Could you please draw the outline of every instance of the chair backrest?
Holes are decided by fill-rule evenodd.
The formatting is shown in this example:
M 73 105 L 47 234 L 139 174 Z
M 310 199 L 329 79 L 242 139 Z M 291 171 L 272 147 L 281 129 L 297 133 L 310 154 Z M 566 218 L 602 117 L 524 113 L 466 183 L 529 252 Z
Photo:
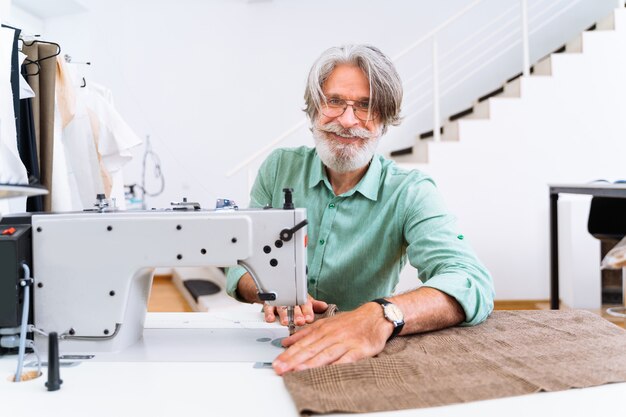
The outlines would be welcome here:
M 599 239 L 622 239 L 626 234 L 626 199 L 619 198 L 599 197 L 593 197 L 591 203 L 588 224 L 588 230 L 590 234 Z

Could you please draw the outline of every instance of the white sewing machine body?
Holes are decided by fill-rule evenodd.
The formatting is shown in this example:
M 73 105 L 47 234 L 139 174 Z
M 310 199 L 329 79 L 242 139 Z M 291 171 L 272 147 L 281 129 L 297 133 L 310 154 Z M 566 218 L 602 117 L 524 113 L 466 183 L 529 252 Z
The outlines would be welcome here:
M 253 277 L 260 293 L 266 294 L 271 305 L 302 305 L 307 298 L 306 261 L 306 230 L 302 222 L 306 220 L 305 209 L 251 209 L 247 210 L 204 210 L 186 211 L 168 210 L 91 212 L 33 215 L 34 317 L 35 327 L 46 332 L 56 331 L 60 336 L 60 353 L 118 352 L 138 342 L 142 336 L 154 267 L 213 266 L 243 265 Z M 41 350 L 46 351 L 47 338 L 36 334 L 35 343 Z M 288 239 L 281 239 L 281 231 L 301 227 Z

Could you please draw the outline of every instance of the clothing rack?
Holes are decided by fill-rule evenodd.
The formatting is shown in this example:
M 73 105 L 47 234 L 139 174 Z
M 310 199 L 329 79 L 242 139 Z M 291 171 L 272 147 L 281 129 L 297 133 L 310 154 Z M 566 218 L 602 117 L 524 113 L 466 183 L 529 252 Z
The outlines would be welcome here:
M 67 63 L 76 64 L 92 65 L 90 64 L 92 63 L 88 61 L 84 62 L 73 61 L 73 59 L 70 55 L 66 54 L 65 53 L 64 58 Z
M 91 62 L 87 61 L 83 62 L 73 61 L 73 59 L 69 54 L 65 54 L 64 57 L 64 58 L 67 63 L 74 64 L 91 65 Z M 87 86 L 86 81 L 84 77 L 82 77 L 82 81 L 83 81 L 82 85 L 79 87 L 83 88 Z

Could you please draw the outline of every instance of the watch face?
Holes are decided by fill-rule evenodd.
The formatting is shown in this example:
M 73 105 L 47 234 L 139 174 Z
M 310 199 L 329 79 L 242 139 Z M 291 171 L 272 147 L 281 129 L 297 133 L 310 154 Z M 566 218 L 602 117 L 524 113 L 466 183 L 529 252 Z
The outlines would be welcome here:
M 394 304 L 388 304 L 384 306 L 384 312 L 386 317 L 390 320 L 395 322 L 399 322 L 403 321 L 403 314 L 401 310 Z

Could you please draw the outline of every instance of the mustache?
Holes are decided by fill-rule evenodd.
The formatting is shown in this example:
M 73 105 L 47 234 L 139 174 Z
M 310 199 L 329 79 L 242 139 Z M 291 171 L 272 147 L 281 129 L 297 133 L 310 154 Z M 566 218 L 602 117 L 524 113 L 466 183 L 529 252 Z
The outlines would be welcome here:
M 374 139 L 376 136 L 376 134 L 364 128 L 358 127 L 346 128 L 342 127 L 339 123 L 335 121 L 322 125 L 318 125 L 317 129 L 324 132 L 336 134 L 336 135 L 349 138 L 352 137 L 356 137 L 362 139 Z

